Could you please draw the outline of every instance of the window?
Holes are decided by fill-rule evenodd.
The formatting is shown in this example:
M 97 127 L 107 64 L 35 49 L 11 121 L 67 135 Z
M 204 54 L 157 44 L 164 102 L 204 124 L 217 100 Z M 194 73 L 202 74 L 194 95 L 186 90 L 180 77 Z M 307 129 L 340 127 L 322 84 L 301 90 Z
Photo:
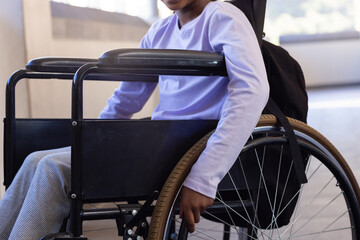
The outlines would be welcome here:
M 269 40 L 273 42 L 279 42 L 279 36 L 293 34 L 309 34 L 328 33 L 350 31 L 360 31 L 360 0 L 267 0 L 267 5 L 265 25 L 265 32 Z M 156 19 L 168 16 L 173 13 L 159 0 L 67 0 L 50 0 L 77 6 L 84 7 L 94 8 L 112 12 L 118 12 L 140 17 L 149 23 L 153 23 Z
M 51 1 L 64 3 L 80 7 L 85 7 L 98 9 L 106 11 L 123 13 L 134 16 L 137 16 L 143 19 L 149 23 L 153 22 L 160 17 L 164 17 L 169 15 L 171 13 L 161 1 L 162 0 L 105 0 L 107 1 L 101 0 L 51 0 Z
M 49 1 L 59 2 L 81 7 L 86 7 L 98 9 L 106 11 L 124 13 L 130 15 L 137 16 L 143 19 L 149 23 L 153 22 L 159 18 L 164 18 L 172 14 L 172 11 L 167 8 L 160 0 L 102 0 L 51 0 Z M 219 0 L 224 1 L 226 0 Z
M 360 0 L 276 0 L 268 0 L 267 3 L 265 26 L 265 30 L 266 34 L 271 41 L 276 42 L 281 35 L 298 34 L 309 34 L 328 33 L 352 31 L 360 31 Z

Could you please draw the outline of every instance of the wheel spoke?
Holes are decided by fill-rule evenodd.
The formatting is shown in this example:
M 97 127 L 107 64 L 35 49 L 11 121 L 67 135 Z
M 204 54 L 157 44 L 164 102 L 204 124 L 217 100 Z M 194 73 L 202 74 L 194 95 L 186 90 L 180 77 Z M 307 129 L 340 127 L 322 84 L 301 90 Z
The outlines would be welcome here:
M 217 198 L 215 199 L 219 200 L 224 206 L 227 206 L 229 210 L 230 209 L 233 212 L 238 216 L 248 223 L 249 224 L 253 226 L 256 230 L 262 232 L 263 234 L 263 231 L 259 228 L 254 225 L 254 224 L 249 221 L 244 217 L 229 206 L 229 205 Z M 271 237 L 269 235 L 265 234 L 267 237 Z
M 283 238 L 284 240 L 286 239 L 290 239 L 299 238 L 304 239 L 302 238 L 306 236 L 310 236 L 317 235 L 323 233 L 329 233 L 339 231 L 349 230 L 353 228 L 351 227 L 342 227 L 344 228 L 339 228 L 325 231 L 315 232 L 306 233 L 305 235 L 305 233 L 300 235 L 297 235 L 289 237 Z
M 233 225 L 233 226 L 237 226 L 236 225 L 227 207 L 225 205 L 225 209 L 229 217 L 230 218 Z M 219 191 L 217 191 L 218 194 L 220 199 L 222 200 L 220 201 L 223 201 L 223 197 L 222 199 L 221 195 Z M 240 195 L 239 198 L 241 201 L 243 205 L 244 207 L 244 205 L 241 198 L 240 199 Z M 240 235 L 236 228 L 235 228 L 238 234 L 239 235 Z M 230 177 L 231 179 L 231 177 L 230 173 L 228 173 Z M 238 192 L 236 188 L 236 186 L 234 186 L 237 192 Z
M 305 174 L 308 175 L 309 169 L 312 162 L 312 157 L 309 157 L 307 165 L 305 170 Z M 299 201 L 297 201 L 294 211 L 293 215 L 293 219 L 296 215 L 297 216 L 298 209 L 300 204 L 299 205 Z M 301 187 L 298 199 L 301 199 L 304 187 L 302 185 Z M 292 225 L 290 231 L 290 235 L 292 234 L 293 228 L 294 225 Z M 310 178 L 312 177 L 311 175 Z
M 269 205 L 270 207 L 271 205 L 271 212 L 274 213 L 274 210 L 272 206 L 271 201 L 269 194 L 269 193 L 266 182 L 265 177 L 263 173 L 263 168 L 265 160 L 266 145 L 265 147 L 264 145 L 263 150 L 263 154 L 262 158 L 261 163 L 257 152 L 255 148 L 255 152 L 258 166 L 260 171 L 260 178 L 261 178 L 259 182 L 261 183 L 261 181 L 263 182 L 267 198 Z M 276 221 L 271 221 L 277 226 L 278 228 L 277 223 Z M 259 186 L 259 190 L 260 192 L 260 188 Z
M 301 226 L 293 233 L 296 234 L 298 232 L 305 226 L 310 222 L 317 216 L 325 209 L 333 203 L 338 197 L 342 196 L 343 192 L 341 192 L 328 203 L 324 206 L 310 218 Z
M 277 176 L 276 186 L 274 196 L 274 203 L 272 208 L 275 209 L 272 212 L 272 221 L 274 221 L 274 219 L 276 223 L 275 212 L 277 196 L 279 185 L 280 179 L 281 167 L 282 163 L 283 145 L 281 145 L 280 156 L 278 169 Z M 274 233 L 274 229 L 273 228 L 271 235 L 272 237 Z M 276 228 L 279 235 L 280 235 L 278 228 Z M 285 184 L 287 185 L 288 178 Z M 285 187 L 284 191 L 284 193 L 286 189 Z M 289 173 L 292 171 L 288 171 Z M 281 206 L 280 204 L 279 207 Z M 272 226 L 271 227 L 272 229 Z
M 251 218 L 242 199 L 235 183 L 230 173 L 230 171 L 228 174 L 233 185 L 236 191 L 238 197 L 241 202 L 241 203 L 246 214 L 248 218 L 248 221 L 251 222 Z M 254 224 L 252 224 L 252 227 L 255 232 Z M 239 232 L 238 235 L 240 235 Z M 229 212 L 228 214 L 230 215 Z M 235 223 L 234 224 L 236 227 Z M 227 210 L 227 207 L 226 208 Z
M 223 220 L 212 214 L 206 211 L 205 210 L 206 214 L 207 214 L 212 217 L 216 219 L 218 221 L 226 225 L 230 226 L 230 228 L 235 229 L 236 229 L 236 227 L 231 225 L 230 225 Z M 246 235 L 252 239 L 256 240 L 258 238 L 255 238 L 247 234 Z M 236 231 L 238 232 L 237 229 Z
M 295 224 L 299 218 L 303 215 L 306 210 L 310 208 L 309 207 L 320 195 L 324 190 L 330 183 L 334 178 L 334 175 L 325 185 L 313 198 L 304 208 L 305 210 L 300 213 L 297 217 L 284 232 L 283 234 L 288 231 L 291 226 Z
M 312 239 L 314 240 L 319 237 L 322 233 L 325 233 L 331 231 L 335 231 L 334 229 L 330 230 L 327 229 L 329 228 L 336 222 L 340 219 L 346 214 L 349 213 L 349 210 L 346 211 L 338 217 L 332 222 L 327 226 Z
M 251 191 L 250 193 L 250 188 L 247 180 L 246 173 L 245 173 L 243 165 L 241 161 L 240 156 L 238 158 L 239 165 L 240 163 L 241 172 L 244 177 L 245 185 L 246 186 L 248 195 L 251 203 L 254 203 L 253 197 Z M 252 208 L 254 212 L 254 217 L 253 222 L 255 222 L 259 225 L 260 225 L 257 213 L 257 205 L 255 208 L 254 204 L 251 204 Z M 257 201 L 258 203 L 258 200 Z
M 281 210 L 276 217 L 275 220 L 277 220 L 277 219 L 285 210 L 295 199 L 296 201 L 296 198 L 300 193 L 304 187 L 306 185 L 302 185 L 300 188 L 289 201 Z M 315 170 L 308 178 L 309 181 L 319 169 L 322 165 L 321 163 Z M 266 229 L 270 229 L 269 228 L 271 225 L 271 223 L 270 223 Z M 317 193 L 319 194 L 322 192 Z M 315 200 L 314 198 L 313 200 Z M 312 203 L 311 201 L 310 203 Z

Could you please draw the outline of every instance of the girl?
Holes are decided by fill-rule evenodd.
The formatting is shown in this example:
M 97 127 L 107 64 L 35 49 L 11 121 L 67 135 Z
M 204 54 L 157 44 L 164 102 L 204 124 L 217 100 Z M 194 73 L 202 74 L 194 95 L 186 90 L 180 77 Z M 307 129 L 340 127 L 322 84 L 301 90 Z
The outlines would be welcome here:
M 160 100 L 152 115 L 152 119 L 220 119 L 216 131 L 210 138 L 205 149 L 194 166 L 185 182 L 181 197 L 181 215 L 187 220 L 189 232 L 195 231 L 195 223 L 199 222 L 201 213 L 207 206 L 211 205 L 216 194 L 217 185 L 232 165 L 255 126 L 268 99 L 269 89 L 264 65 L 257 39 L 250 24 L 244 14 L 237 8 L 227 2 L 211 2 L 207 0 L 162 0 L 167 7 L 175 12 L 172 16 L 154 23 L 140 43 L 141 48 L 175 49 L 196 50 L 220 53 L 224 54 L 229 77 L 161 76 L 158 81 Z M 68 194 L 70 186 L 70 148 L 64 148 L 34 153 L 28 156 L 0 203 L 0 239 L 38 239 L 45 234 L 58 231 L 64 218 L 69 215 L 69 205 Z M 157 85 L 153 83 L 123 82 L 114 93 L 101 113 L 99 118 L 128 118 L 141 109 Z

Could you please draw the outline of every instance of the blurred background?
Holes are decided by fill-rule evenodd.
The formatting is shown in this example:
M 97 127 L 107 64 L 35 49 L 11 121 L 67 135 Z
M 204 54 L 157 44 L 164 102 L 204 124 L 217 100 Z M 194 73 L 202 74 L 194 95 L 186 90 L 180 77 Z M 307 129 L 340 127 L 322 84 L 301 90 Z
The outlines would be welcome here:
M 308 123 L 326 136 L 340 151 L 348 161 L 356 176 L 360 181 L 360 151 L 358 145 L 360 134 L 360 128 L 357 121 L 360 117 L 360 0 L 268 0 L 265 24 L 266 39 L 286 49 L 299 62 L 303 69 L 309 96 L 309 114 Z M 13 0 L 0 0 L 0 113 L 3 118 L 5 114 L 5 91 L 6 81 L 13 72 L 23 67 L 30 59 L 47 56 L 59 56 L 97 58 L 105 51 L 118 48 L 136 48 L 142 37 L 154 21 L 172 14 L 160 0 Z M 17 85 L 16 111 L 17 117 L 49 118 L 70 118 L 71 81 L 23 80 Z M 96 82 L 89 82 L 84 85 L 85 110 L 84 117 L 96 118 L 113 90 L 118 86 L 117 82 L 100 83 Z M 157 103 L 157 97 L 155 93 L 143 110 L 134 117 L 148 116 Z M 2 182 L 3 171 L 2 166 L 2 144 L 0 144 L 0 181 Z M 1 197 L 5 189 L 1 188 Z M 0 128 L 1 136 L 4 131 Z

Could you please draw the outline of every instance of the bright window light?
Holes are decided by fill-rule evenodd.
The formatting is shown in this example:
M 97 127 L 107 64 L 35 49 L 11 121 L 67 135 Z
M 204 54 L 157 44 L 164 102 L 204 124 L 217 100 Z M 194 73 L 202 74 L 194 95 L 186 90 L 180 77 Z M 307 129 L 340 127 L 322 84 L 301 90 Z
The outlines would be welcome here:
M 159 12 L 157 5 L 159 5 L 156 0 L 49 0 L 51 1 L 64 3 L 75 6 L 81 7 L 85 7 L 99 9 L 104 11 L 124 13 L 130 15 L 139 17 L 151 23 L 159 17 L 158 11 Z
M 294 34 L 308 34 L 329 33 L 349 31 L 360 31 L 360 0 L 276 0 L 269 0 L 267 3 L 267 12 L 265 24 L 265 30 L 266 34 L 270 40 L 277 41 L 281 35 Z
M 360 0 L 272 0 L 268 0 L 266 12 L 265 31 L 268 39 L 273 42 L 278 42 L 280 35 L 295 34 L 308 34 L 327 33 L 349 31 L 360 31 Z M 66 3 L 74 6 L 94 8 L 112 12 L 118 12 L 140 17 L 149 23 L 153 23 L 156 19 L 167 17 L 173 13 L 159 0 L 50 0 L 50 1 Z

